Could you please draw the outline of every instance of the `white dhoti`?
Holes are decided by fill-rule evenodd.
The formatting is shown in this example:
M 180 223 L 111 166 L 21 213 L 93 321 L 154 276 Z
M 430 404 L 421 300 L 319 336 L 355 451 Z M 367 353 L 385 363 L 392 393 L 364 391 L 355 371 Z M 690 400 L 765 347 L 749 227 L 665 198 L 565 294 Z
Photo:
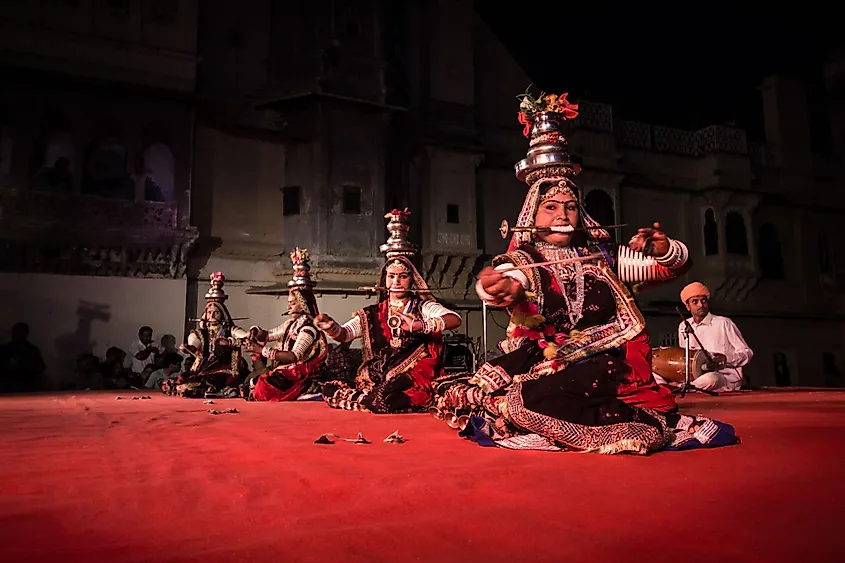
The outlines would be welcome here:
M 723 369 L 723 370 L 705 373 L 699 377 L 692 381 L 692 385 L 699 389 L 715 392 L 728 392 L 740 390 L 742 379 L 734 369 Z M 658 384 L 676 387 L 680 385 L 679 383 L 668 381 L 657 374 L 653 373 L 654 378 Z

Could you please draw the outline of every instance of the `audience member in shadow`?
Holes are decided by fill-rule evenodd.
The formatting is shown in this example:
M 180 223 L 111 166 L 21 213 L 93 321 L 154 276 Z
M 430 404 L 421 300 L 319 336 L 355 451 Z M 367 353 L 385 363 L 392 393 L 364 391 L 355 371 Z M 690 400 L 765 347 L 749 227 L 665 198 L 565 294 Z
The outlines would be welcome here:
M 58 359 L 62 362 L 61 370 L 64 376 L 76 367 L 72 362 L 82 354 L 87 353 L 93 353 L 96 343 L 92 338 L 92 327 L 94 321 L 108 322 L 111 316 L 108 304 L 104 304 L 80 301 L 76 313 L 78 318 L 77 325 L 74 331 L 60 336 L 56 339 L 55 344 Z M 64 382 L 54 382 L 59 384 L 60 388 L 65 387 Z
M 160 340 L 160 346 L 158 354 L 156 356 L 155 363 L 156 371 L 168 367 L 168 354 L 175 354 L 182 358 L 183 354 L 179 350 L 175 336 L 170 334 L 164 334 Z
M 77 363 L 74 380 L 70 386 L 75 389 L 86 389 L 93 390 L 106 389 L 106 382 L 100 367 L 100 362 L 96 356 L 92 353 L 83 353 L 77 359 Z
M 29 326 L 25 323 L 16 323 L 12 329 L 10 342 L 0 347 L 0 392 L 31 392 L 41 389 L 43 385 L 43 379 L 46 369 L 40 350 L 28 340 L 29 334 Z
M 791 386 L 791 375 L 787 359 L 784 353 L 780 352 L 776 352 L 774 355 L 774 368 L 776 384 L 778 386 Z
M 824 385 L 827 387 L 842 387 L 843 382 L 842 378 L 842 374 L 837 365 L 835 356 L 831 353 L 823 353 L 823 365 Z
M 100 364 L 100 370 L 103 377 L 106 388 L 113 389 L 126 389 L 130 387 L 131 383 L 131 371 L 125 367 L 126 352 L 119 348 L 115 347 L 110 347 L 107 351 L 104 359 Z
M 175 381 L 179 377 L 181 370 L 183 361 L 182 354 L 169 352 L 162 355 L 162 361 L 164 367 L 156 370 L 150 374 L 145 383 L 145 389 L 157 389 L 161 390 L 162 383 L 167 380 Z

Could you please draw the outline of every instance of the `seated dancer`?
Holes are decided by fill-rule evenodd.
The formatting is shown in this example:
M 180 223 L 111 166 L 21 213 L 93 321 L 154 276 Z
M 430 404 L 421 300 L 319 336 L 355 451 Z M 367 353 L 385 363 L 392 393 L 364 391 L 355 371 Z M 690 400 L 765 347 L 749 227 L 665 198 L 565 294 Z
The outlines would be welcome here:
M 681 300 L 693 316 L 688 320 L 696 335 L 690 337 L 690 350 L 700 350 L 699 339 L 717 365 L 707 367 L 713 371 L 708 371 L 692 381 L 692 385 L 700 389 L 716 392 L 727 392 L 740 390 L 743 380 L 743 367 L 749 363 L 753 357 L 753 352 L 743 338 L 735 323 L 729 318 L 712 314 L 709 309 L 710 291 L 705 285 L 699 282 L 694 282 L 684 287 L 680 294 Z M 686 323 L 681 322 L 678 329 L 679 343 L 681 347 L 686 347 Z M 674 385 L 655 374 L 655 379 L 662 384 Z
M 290 254 L 294 271 L 292 279 L 288 283 L 288 313 L 291 317 L 274 329 L 267 331 L 258 327 L 251 327 L 249 345 L 250 349 L 272 363 L 273 367 L 258 377 L 251 395 L 253 400 L 277 402 L 295 400 L 307 390 L 314 377 L 319 376 L 328 348 L 325 336 L 313 324 L 314 318 L 318 313 L 317 302 L 312 290 L 314 283 L 310 278 L 309 251 L 296 248 Z
M 530 186 L 508 250 L 480 273 L 476 292 L 489 305 L 508 308 L 511 315 L 507 339 L 502 345 L 503 355 L 482 365 L 471 378 L 445 378 L 438 383 L 437 415 L 466 419 L 462 434 L 483 444 L 520 449 L 569 450 L 643 454 L 669 446 L 677 448 L 732 443 L 735 439 L 731 426 L 693 417 L 658 413 L 656 406 L 668 411 L 674 404 L 651 378 L 645 321 L 624 283 L 645 283 L 671 279 L 686 265 L 688 249 L 680 242 L 667 238 L 657 225 L 639 230 L 627 245 L 611 251 L 610 236 L 584 210 L 580 192 L 572 178 L 581 168 L 571 163 L 561 123 L 577 116 L 577 106 L 568 103 L 565 96 L 524 97 L 520 117 L 530 135 L 529 155 L 516 165 L 517 177 Z
M 191 367 L 174 381 L 164 380 L 161 387 L 163 392 L 193 398 L 202 397 L 207 393 L 214 393 L 233 397 L 239 394 L 238 388 L 248 371 L 248 366 L 241 353 L 240 342 L 248 336 L 247 331 L 235 325 L 225 303 L 228 298 L 223 289 L 225 279 L 221 271 L 211 274 L 210 290 L 205 294 L 206 304 L 202 317 L 198 319 L 199 327 L 188 334 L 187 344 L 180 347 L 181 352 L 195 357 Z
M 405 413 L 418 411 L 429 406 L 433 398 L 432 380 L 442 371 L 442 332 L 460 327 L 460 316 L 441 305 L 433 298 L 424 280 L 410 260 L 417 248 L 407 241 L 409 211 L 394 210 L 387 216 L 391 219 L 387 226 L 391 234 L 386 244 L 379 248 L 386 258 L 376 290 L 377 303 L 356 312 L 352 319 L 342 326 L 324 313 L 316 318 L 317 326 L 335 340 L 341 343 L 363 338 L 362 361 L 353 387 L 342 381 L 334 380 L 323 385 L 323 395 L 330 406 L 350 410 L 361 410 L 376 413 Z

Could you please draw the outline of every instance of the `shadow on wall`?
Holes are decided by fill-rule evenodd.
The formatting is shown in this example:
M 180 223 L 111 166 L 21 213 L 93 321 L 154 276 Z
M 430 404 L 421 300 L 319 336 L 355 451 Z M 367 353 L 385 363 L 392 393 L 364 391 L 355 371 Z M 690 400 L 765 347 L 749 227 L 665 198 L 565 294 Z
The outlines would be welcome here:
M 55 347 L 57 355 L 57 361 L 54 365 L 54 373 L 47 374 L 53 384 L 62 388 L 64 384 L 73 374 L 77 358 L 83 353 L 93 353 L 97 342 L 92 340 L 92 326 L 95 321 L 108 323 L 111 318 L 110 305 L 85 301 L 80 301 L 77 308 L 77 326 L 73 332 L 59 336 L 55 341 Z

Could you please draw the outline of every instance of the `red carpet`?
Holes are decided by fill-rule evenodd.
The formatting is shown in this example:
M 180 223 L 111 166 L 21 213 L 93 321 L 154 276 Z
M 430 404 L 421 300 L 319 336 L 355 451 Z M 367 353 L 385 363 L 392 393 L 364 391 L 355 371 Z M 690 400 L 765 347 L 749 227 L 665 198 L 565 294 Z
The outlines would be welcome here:
M 215 405 L 154 395 L 152 400 L 115 400 L 116 393 L 87 393 L 0 397 L 0 561 L 193 561 L 496 562 L 503 561 L 796 562 L 840 561 L 843 544 L 845 392 L 799 392 L 758 392 L 719 398 L 687 397 L 685 407 L 734 424 L 744 443 L 738 446 L 707 451 L 665 452 L 645 457 L 509 451 L 481 448 L 460 438 L 444 424 L 427 415 L 379 416 L 331 410 L 322 403 L 264 404 L 217 400 Z M 312 442 L 327 431 L 354 438 L 360 430 L 372 445 L 316 445 Z M 409 441 L 400 445 L 382 443 L 396 429 Z M 238 408 L 239 414 L 209 415 L 207 409 Z

